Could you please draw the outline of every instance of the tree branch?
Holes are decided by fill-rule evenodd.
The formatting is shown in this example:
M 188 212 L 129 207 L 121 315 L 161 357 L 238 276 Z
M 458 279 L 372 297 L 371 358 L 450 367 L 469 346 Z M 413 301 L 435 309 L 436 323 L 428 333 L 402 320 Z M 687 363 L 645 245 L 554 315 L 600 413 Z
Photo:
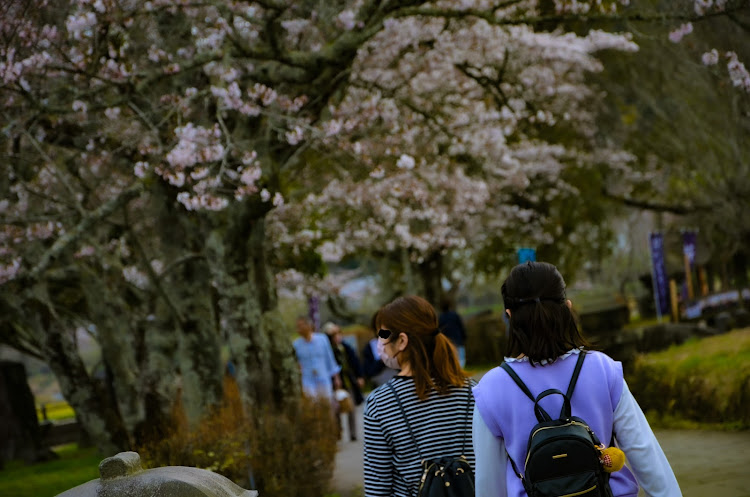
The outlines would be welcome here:
M 602 192 L 605 197 L 622 203 L 627 206 L 658 212 L 666 212 L 679 215 L 685 215 L 713 209 L 717 206 L 715 204 L 695 205 L 685 205 L 665 204 L 616 195 L 603 188 Z
M 82 237 L 98 222 L 108 217 L 115 211 L 126 204 L 131 200 L 138 197 L 143 192 L 143 184 L 140 182 L 136 182 L 123 191 L 116 197 L 108 201 L 92 212 L 84 217 L 71 231 L 67 232 L 55 241 L 55 242 L 42 256 L 37 264 L 27 273 L 26 277 L 34 281 L 38 279 L 43 272 L 49 267 L 53 260 L 71 245 L 75 243 Z

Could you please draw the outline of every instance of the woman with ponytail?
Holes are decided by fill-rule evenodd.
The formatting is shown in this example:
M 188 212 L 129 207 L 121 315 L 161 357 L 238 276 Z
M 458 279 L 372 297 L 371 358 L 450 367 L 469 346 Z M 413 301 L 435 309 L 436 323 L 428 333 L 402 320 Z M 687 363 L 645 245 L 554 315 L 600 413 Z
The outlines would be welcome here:
M 461 368 L 455 347 L 450 340 L 439 332 L 437 315 L 431 304 L 416 295 L 398 298 L 381 308 L 376 317 L 380 354 L 386 366 L 399 371 L 390 381 L 371 392 L 367 399 L 364 414 L 364 477 L 366 497 L 410 497 L 416 494 L 422 473 L 422 460 L 464 456 L 474 469 L 474 456 L 471 441 L 472 413 L 474 404 L 470 389 L 476 384 Z
M 605 449 L 604 454 L 616 455 L 619 463 L 616 469 L 606 457 L 601 460 L 605 470 L 610 473 L 609 484 L 613 497 L 637 497 L 640 486 L 648 497 L 680 497 L 681 492 L 673 472 L 646 419 L 623 378 L 622 364 L 602 353 L 587 350 L 588 344 L 577 328 L 570 302 L 566 297 L 564 280 L 555 266 L 542 262 L 530 262 L 515 267 L 501 287 L 506 316 L 509 320 L 508 353 L 505 362 L 535 396 L 551 388 L 566 392 L 580 355 L 585 355 L 571 398 L 571 414 L 585 420 L 604 444 L 621 449 Z M 476 475 L 476 495 L 484 497 L 527 497 L 524 485 L 514 470 L 512 460 L 523 474 L 530 431 L 537 423 L 534 404 L 502 367 L 496 367 L 485 374 L 474 390 L 476 405 L 473 421 L 473 442 L 477 460 Z M 540 400 L 541 407 L 548 413 L 560 413 L 563 398 L 558 395 L 551 395 Z M 629 467 L 621 467 L 623 451 Z

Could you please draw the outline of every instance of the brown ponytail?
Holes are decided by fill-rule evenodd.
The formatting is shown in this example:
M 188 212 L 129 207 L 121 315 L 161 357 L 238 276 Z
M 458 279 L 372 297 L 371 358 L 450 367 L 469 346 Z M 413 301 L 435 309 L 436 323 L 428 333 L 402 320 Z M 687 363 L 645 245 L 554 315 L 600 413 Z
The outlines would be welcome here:
M 433 389 L 442 394 L 447 393 L 451 386 L 463 386 L 468 375 L 461 368 L 456 349 L 452 342 L 438 330 L 438 320 L 433 306 L 423 298 L 416 296 L 398 297 L 379 311 L 377 318 L 380 325 L 394 332 L 407 334 L 409 341 L 407 346 L 398 359 L 409 364 L 415 384 L 417 396 L 421 399 L 425 399 L 429 391 Z

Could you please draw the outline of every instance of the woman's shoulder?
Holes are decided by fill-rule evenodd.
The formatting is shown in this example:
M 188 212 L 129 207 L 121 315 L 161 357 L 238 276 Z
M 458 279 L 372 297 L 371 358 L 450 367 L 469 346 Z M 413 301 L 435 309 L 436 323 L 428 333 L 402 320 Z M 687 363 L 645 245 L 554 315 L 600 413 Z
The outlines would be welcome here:
M 585 350 L 586 360 L 593 361 L 610 368 L 621 368 L 621 362 L 614 359 L 605 353 L 600 351 L 592 350 Z
M 507 374 L 502 372 L 501 366 L 497 366 L 484 373 L 477 383 L 475 380 L 474 387 L 484 387 L 489 384 L 498 381 L 501 376 Z
M 373 390 L 367 395 L 364 415 L 371 415 L 381 409 L 383 405 L 390 405 L 393 401 L 393 394 L 391 387 L 396 391 L 399 396 L 406 395 L 409 390 L 413 391 L 414 387 L 412 377 L 395 376 L 387 382 L 379 386 Z

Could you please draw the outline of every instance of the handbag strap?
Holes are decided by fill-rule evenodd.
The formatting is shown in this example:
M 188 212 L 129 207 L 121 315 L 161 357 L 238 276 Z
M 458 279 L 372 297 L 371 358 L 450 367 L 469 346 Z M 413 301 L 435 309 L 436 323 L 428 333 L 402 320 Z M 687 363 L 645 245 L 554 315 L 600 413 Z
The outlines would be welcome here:
M 386 384 L 393 394 L 410 435 L 419 455 L 420 459 L 424 459 L 419 448 L 417 441 L 407 417 L 399 396 L 392 384 L 392 380 L 389 380 Z M 467 386 L 466 419 L 468 419 L 471 402 L 471 393 L 470 382 Z M 465 429 L 462 442 L 461 455 L 462 457 L 464 454 L 466 443 L 466 430 Z

